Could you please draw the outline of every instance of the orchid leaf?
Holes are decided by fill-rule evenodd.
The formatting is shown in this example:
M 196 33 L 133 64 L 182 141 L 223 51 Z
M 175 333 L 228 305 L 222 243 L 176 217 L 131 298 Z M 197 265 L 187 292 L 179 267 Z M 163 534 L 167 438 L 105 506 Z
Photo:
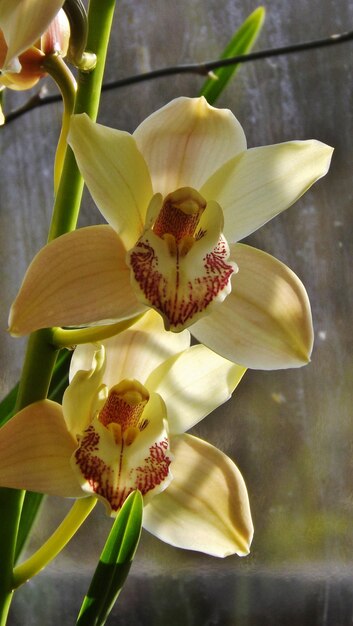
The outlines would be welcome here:
M 0 403 L 0 427 L 4 425 L 13 415 L 18 391 L 19 384 L 17 383 L 5 397 Z
M 124 584 L 129 572 L 141 534 L 143 503 L 140 491 L 134 491 L 126 500 L 114 523 L 102 553 L 87 594 L 81 607 L 76 626 L 100 626 L 104 625 Z
M 255 43 L 263 25 L 265 17 L 265 8 L 261 6 L 254 10 L 235 33 L 220 57 L 220 59 L 227 59 L 236 56 L 247 54 L 252 48 Z M 210 104 L 213 104 L 225 88 L 227 84 L 239 68 L 240 62 L 233 65 L 216 69 L 213 73 L 217 78 L 211 77 L 207 79 L 202 88 L 199 95 L 205 97 Z
M 30 491 L 26 492 L 23 504 L 16 544 L 15 561 L 16 562 L 20 555 L 24 547 L 26 541 L 29 535 L 30 530 L 34 523 L 38 513 L 44 497 L 43 494 L 38 494 Z

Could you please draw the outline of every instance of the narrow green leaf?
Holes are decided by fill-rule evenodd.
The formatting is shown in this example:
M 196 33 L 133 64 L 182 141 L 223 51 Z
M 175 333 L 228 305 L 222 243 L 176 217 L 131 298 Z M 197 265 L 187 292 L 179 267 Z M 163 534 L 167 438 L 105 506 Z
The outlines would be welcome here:
M 12 389 L 5 397 L 0 403 L 0 426 L 4 425 L 12 416 L 14 413 L 14 409 L 16 401 L 18 390 L 19 384 L 17 383 Z
M 102 553 L 87 594 L 81 607 L 76 626 L 103 626 L 126 580 L 134 557 L 141 533 L 143 506 L 142 494 L 138 491 L 134 491 L 126 500 L 114 523 Z
M 42 494 L 26 491 L 22 509 L 17 538 L 15 556 L 15 563 L 16 563 L 25 545 L 28 536 L 37 516 L 44 497 Z
M 265 8 L 260 6 L 252 13 L 249 16 L 235 33 L 231 40 L 222 53 L 219 59 L 226 59 L 235 56 L 246 54 L 251 50 L 261 30 L 265 17 Z M 217 69 L 213 72 L 217 78 L 208 78 L 205 82 L 199 94 L 204 96 L 210 104 L 213 104 L 225 88 L 227 84 L 239 68 L 240 63 Z

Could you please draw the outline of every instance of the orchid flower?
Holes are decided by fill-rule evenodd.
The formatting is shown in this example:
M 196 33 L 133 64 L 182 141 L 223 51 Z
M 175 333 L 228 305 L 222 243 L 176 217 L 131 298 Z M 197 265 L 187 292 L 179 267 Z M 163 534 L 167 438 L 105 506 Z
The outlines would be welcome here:
M 177 334 L 166 334 L 160 315 L 150 310 L 138 323 L 100 345 L 84 344 L 74 350 L 70 374 L 70 383 L 64 395 L 62 406 L 49 400 L 37 402 L 23 409 L 0 429 L 0 485 L 73 498 L 95 495 L 104 502 L 110 515 L 115 515 L 131 491 L 139 488 L 144 498 L 144 527 L 162 540 L 179 547 L 201 551 L 217 556 L 248 553 L 253 531 L 246 486 L 238 469 L 226 455 L 211 445 L 184 432 L 228 399 L 244 374 L 245 369 L 224 359 L 201 345 L 190 347 L 190 333 L 186 330 Z
M 63 0 L 16 0 L 0 0 L 0 66 L 1 70 L 0 85 L 16 90 L 27 89 L 31 88 L 45 73 L 41 67 L 44 54 L 50 52 L 59 52 L 65 55 L 68 46 L 70 29 L 68 20 L 61 8 L 64 3 Z
M 309 361 L 313 339 L 310 305 L 305 289 L 295 274 L 282 263 L 266 253 L 244 244 L 236 243 L 295 202 L 313 183 L 327 172 L 333 149 L 318 141 L 296 141 L 246 150 L 245 134 L 232 112 L 210 107 L 204 98 L 178 98 L 146 119 L 132 135 L 93 123 L 86 115 L 73 116 L 69 140 L 86 183 L 102 214 L 110 224 L 84 228 L 62 236 L 41 250 L 30 266 L 10 314 L 10 331 L 17 336 L 47 326 L 72 326 L 131 317 L 150 307 L 161 313 L 166 329 L 178 332 L 187 327 L 198 340 L 225 358 L 252 368 L 273 369 L 300 366 Z

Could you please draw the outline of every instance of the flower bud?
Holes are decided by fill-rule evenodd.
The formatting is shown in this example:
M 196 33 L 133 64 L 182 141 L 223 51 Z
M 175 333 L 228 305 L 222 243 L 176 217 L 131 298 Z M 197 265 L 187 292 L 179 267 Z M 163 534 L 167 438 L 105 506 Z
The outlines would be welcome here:
M 60 10 L 46 31 L 38 41 L 32 46 L 19 55 L 18 59 L 19 63 L 14 63 L 13 71 L 9 71 L 3 72 L 0 76 L 0 87 L 1 85 L 14 90 L 22 90 L 29 89 L 35 85 L 46 73 L 42 66 L 44 56 L 49 54 L 58 53 L 65 57 L 68 49 L 70 33 L 70 29 L 69 22 L 64 11 Z M 7 53 L 7 45 L 2 31 L 0 29 L 0 67 L 2 67 L 4 61 Z

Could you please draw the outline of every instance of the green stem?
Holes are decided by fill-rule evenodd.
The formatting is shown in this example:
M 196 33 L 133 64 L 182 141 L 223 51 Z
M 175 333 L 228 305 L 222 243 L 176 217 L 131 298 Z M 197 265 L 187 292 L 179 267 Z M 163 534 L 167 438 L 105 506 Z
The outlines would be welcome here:
M 76 80 L 59 54 L 51 54 L 46 56 L 43 62 L 43 66 L 46 71 L 53 79 L 59 88 L 63 99 L 63 113 L 61 130 L 56 152 L 54 170 L 54 192 L 56 193 L 61 177 L 62 169 L 66 151 L 67 143 L 67 137 L 69 129 L 71 116 L 74 108 L 76 91 Z
M 48 540 L 30 557 L 26 561 L 14 568 L 12 583 L 14 590 L 39 572 L 61 552 L 77 531 L 96 505 L 97 501 L 96 497 L 86 497 L 76 501 L 66 517 Z
M 25 492 L 9 489 L 0 489 L 1 530 L 0 553 L 0 625 L 6 624 L 6 620 L 12 597 L 12 571 L 15 558 L 17 536 Z M 48 330 L 36 332 L 30 337 L 22 373 L 16 405 L 16 411 L 36 400 L 46 397 L 50 381 L 51 373 L 56 360 L 57 350 L 48 343 Z M 41 363 L 41 368 L 35 365 Z
M 29 404 L 47 397 L 50 382 L 58 351 L 50 342 L 51 334 L 49 328 L 32 333 L 29 339 L 21 377 L 15 410 L 18 411 Z
M 89 10 L 89 34 L 87 46 L 89 51 L 97 55 L 97 65 L 90 75 L 79 72 L 75 113 L 87 112 L 93 120 L 97 117 L 103 74 L 111 27 L 115 6 L 115 0 L 91 0 Z M 11 584 L 17 535 L 23 500 L 23 491 L 0 490 L 1 506 L 0 561 L 0 626 L 5 626 L 13 591 Z M 21 381 L 17 410 L 29 403 L 46 397 L 57 353 L 48 340 L 48 331 L 39 331 L 30 337 Z M 52 221 L 48 238 L 50 240 L 76 227 L 83 187 L 83 183 L 71 150 L 67 148 L 62 173 L 54 207 Z
M 21 511 L 25 492 L 2 488 L 0 491 L 0 509 L 2 513 L 1 532 L 0 559 L 0 626 L 5 626 L 13 594 L 12 587 L 12 563 L 14 562 L 16 542 Z M 6 515 L 3 514 L 6 510 Z
M 74 110 L 75 114 L 86 112 L 92 120 L 96 120 L 98 112 L 106 57 L 116 0 L 90 0 L 88 17 L 89 25 L 87 49 L 96 55 L 97 61 L 95 68 L 90 72 L 78 71 L 78 86 Z M 72 150 L 67 147 L 63 170 L 53 211 L 53 217 L 48 239 L 49 241 L 62 234 L 75 229 L 77 222 L 80 206 L 83 187 L 83 181 L 77 166 Z

